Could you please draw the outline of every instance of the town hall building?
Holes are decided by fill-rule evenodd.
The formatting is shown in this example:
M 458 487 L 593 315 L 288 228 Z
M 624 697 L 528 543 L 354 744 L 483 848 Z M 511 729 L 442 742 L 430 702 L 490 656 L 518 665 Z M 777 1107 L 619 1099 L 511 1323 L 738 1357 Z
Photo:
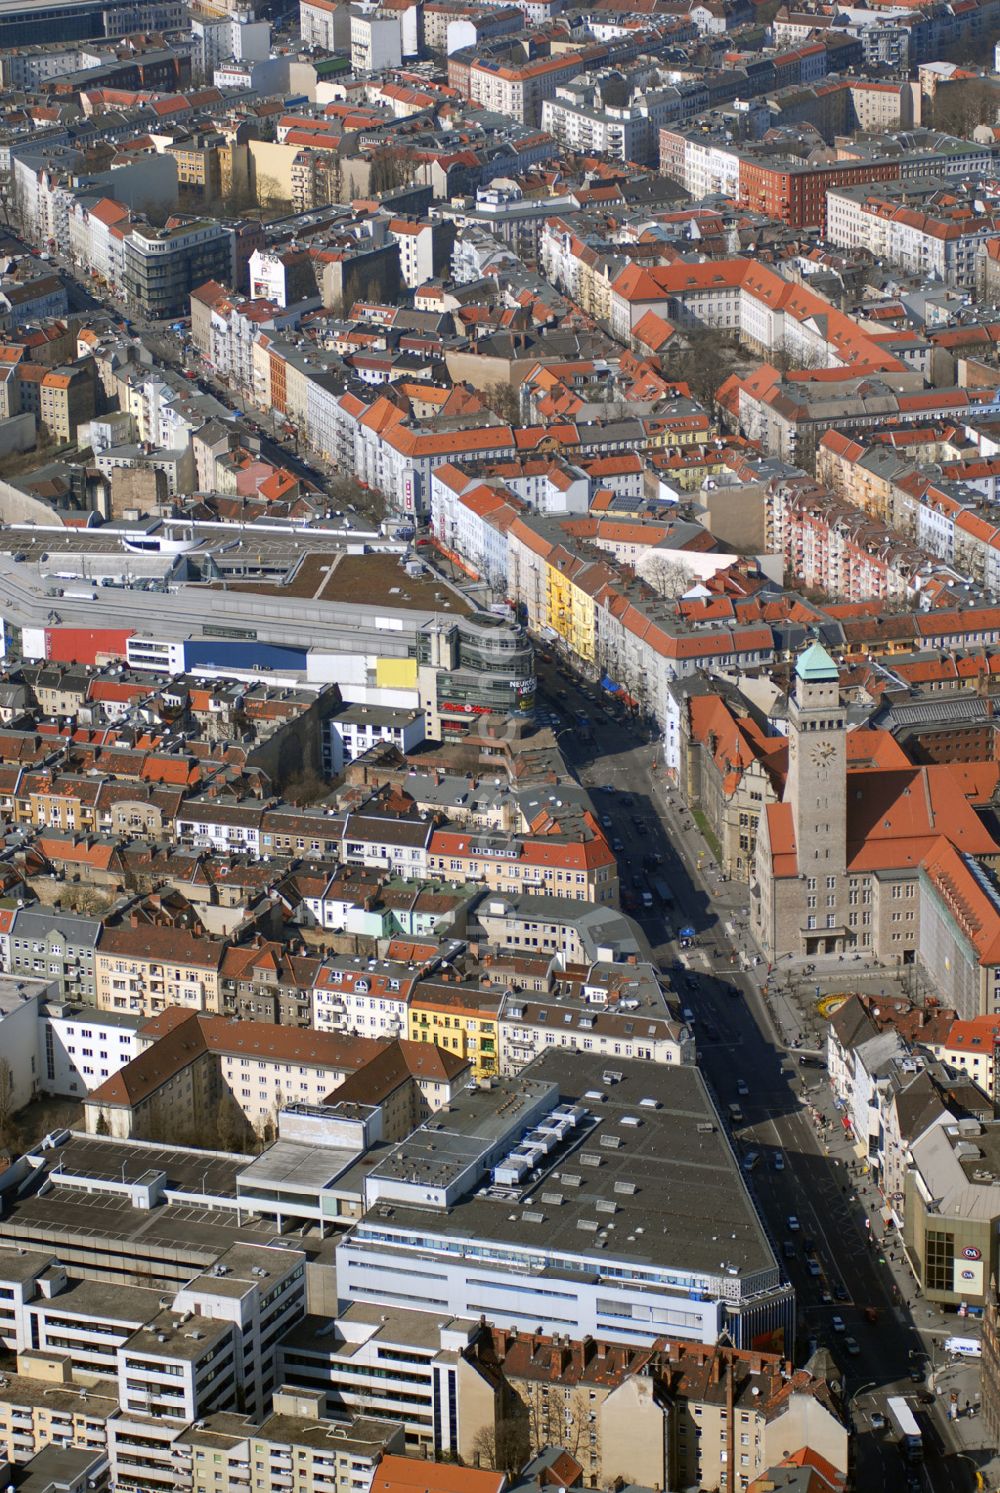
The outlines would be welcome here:
M 964 793 L 962 783 L 947 765 L 848 768 L 847 725 L 836 662 L 819 643 L 814 643 L 797 658 L 788 710 L 789 764 L 782 802 L 766 806 L 760 820 L 751 885 L 751 925 L 761 950 L 772 964 L 782 957 L 816 957 L 860 954 L 896 964 L 915 963 L 920 940 L 920 865 L 943 838 L 964 855 L 996 861 L 1000 848 Z

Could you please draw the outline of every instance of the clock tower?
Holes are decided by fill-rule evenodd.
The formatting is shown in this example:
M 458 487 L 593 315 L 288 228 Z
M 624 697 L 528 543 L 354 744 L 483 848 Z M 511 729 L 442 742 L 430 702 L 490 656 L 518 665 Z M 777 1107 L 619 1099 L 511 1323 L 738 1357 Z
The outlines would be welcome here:
M 846 720 L 840 694 L 838 665 L 819 643 L 813 643 L 797 660 L 789 706 L 789 766 L 784 798 L 791 808 L 795 834 L 799 878 L 805 878 L 806 904 L 803 920 L 806 952 L 837 952 L 845 947 L 847 898 L 846 855 Z

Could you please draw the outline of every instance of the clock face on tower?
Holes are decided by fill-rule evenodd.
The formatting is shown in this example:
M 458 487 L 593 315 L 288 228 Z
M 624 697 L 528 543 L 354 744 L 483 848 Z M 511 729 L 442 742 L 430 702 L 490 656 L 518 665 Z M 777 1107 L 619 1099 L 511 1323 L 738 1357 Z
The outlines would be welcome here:
M 821 745 L 817 744 L 811 749 L 810 760 L 815 767 L 824 769 L 830 766 L 835 755 L 835 749 L 830 743 Z

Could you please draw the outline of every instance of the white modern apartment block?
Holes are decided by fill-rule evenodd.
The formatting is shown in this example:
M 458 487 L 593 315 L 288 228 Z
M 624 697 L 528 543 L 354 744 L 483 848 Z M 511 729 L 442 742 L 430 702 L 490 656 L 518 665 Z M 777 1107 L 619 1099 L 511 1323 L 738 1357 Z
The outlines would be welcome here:
M 475 1337 L 478 1323 L 470 1319 L 449 1320 L 436 1313 L 354 1304 L 339 1313 L 332 1331 L 305 1322 L 287 1337 L 281 1351 L 281 1376 L 283 1383 L 324 1392 L 339 1416 L 347 1412 L 388 1417 L 403 1427 L 407 1439 L 430 1455 L 449 1448 L 450 1437 L 440 1435 L 455 1412 L 454 1396 L 448 1396 L 456 1373 L 473 1375 L 477 1372 L 460 1357 Z
M 193 66 L 203 79 L 211 78 L 219 65 L 232 59 L 258 61 L 268 58 L 271 44 L 271 26 L 268 20 L 255 20 L 248 14 L 243 16 L 231 15 L 216 17 L 192 15 L 191 30 L 194 41 Z
M 257 1418 L 263 1415 L 277 1386 L 278 1342 L 305 1313 L 305 1260 L 300 1250 L 235 1243 L 211 1270 L 191 1282 L 175 1294 L 173 1309 L 183 1319 L 201 1322 L 207 1319 L 231 1327 L 233 1337 L 234 1379 L 247 1412 Z M 214 1385 L 218 1374 L 208 1374 L 205 1386 Z M 196 1408 L 190 1418 L 203 1413 Z
M 389 742 L 405 753 L 413 751 L 425 740 L 425 714 L 417 708 L 397 708 L 375 705 L 355 704 L 327 722 L 330 773 L 334 775 L 380 742 Z
M 367 12 L 351 9 L 351 58 L 353 71 L 372 73 L 401 66 L 403 54 L 401 22 L 395 13 Z
M 403 219 L 394 219 L 390 225 L 390 233 L 398 245 L 402 278 L 409 289 L 415 289 L 432 278 L 434 274 L 434 226 L 432 222 L 410 221 Z
M 139 1033 L 143 1020 L 140 1016 L 77 1005 L 49 1001 L 41 1006 L 38 1016 L 39 1061 L 38 1066 L 39 1084 L 47 1093 L 69 1097 L 80 1096 L 96 1088 L 134 1058 L 143 1047 Z M 4 1029 L 0 1025 L 0 1044 Z
M 75 1373 L 97 1379 L 117 1377 L 122 1410 L 187 1423 L 211 1409 L 233 1408 L 239 1403 L 257 1420 L 266 1412 L 277 1382 L 277 1343 L 305 1312 L 304 1256 L 299 1250 L 237 1242 L 207 1272 L 194 1278 L 168 1301 L 158 1289 L 71 1278 L 50 1254 L 0 1248 L 0 1340 L 9 1351 L 71 1356 Z

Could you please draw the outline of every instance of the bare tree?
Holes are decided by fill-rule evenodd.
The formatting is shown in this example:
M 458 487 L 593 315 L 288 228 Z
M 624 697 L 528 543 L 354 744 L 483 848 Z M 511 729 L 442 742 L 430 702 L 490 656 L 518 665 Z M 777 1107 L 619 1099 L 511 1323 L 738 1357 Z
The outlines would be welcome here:
M 528 1438 L 528 1455 L 533 1455 L 549 1444 L 563 1446 L 571 1455 L 579 1460 L 584 1456 L 596 1462 L 598 1455 L 596 1441 L 591 1441 L 591 1432 L 596 1433 L 596 1418 L 592 1421 L 589 1397 L 581 1388 L 563 1389 L 561 1393 L 558 1384 L 546 1385 L 547 1393 L 543 1394 L 541 1385 L 533 1384 L 522 1391 L 522 1402 L 525 1408 L 524 1423 Z
M 313 771 L 304 767 L 300 772 L 286 783 L 283 792 L 286 799 L 291 803 L 302 806 L 314 803 L 328 795 L 330 791 L 329 785 Z
M 529 1446 L 526 1423 L 523 1418 L 506 1416 L 497 1418 L 494 1424 L 485 1424 L 478 1429 L 472 1441 L 472 1454 L 475 1463 L 512 1476 L 523 1466 L 529 1454 Z
M 983 78 L 962 80 L 938 86 L 933 99 L 933 119 L 935 128 L 959 136 L 969 135 L 979 125 L 996 123 L 1000 101 L 1000 90 L 994 82 Z
M 506 424 L 517 427 L 521 422 L 521 410 L 519 392 L 510 385 L 498 382 L 490 385 L 479 393 L 482 402 Z
M 732 364 L 729 352 L 729 340 L 725 334 L 713 329 L 707 328 L 692 331 L 687 334 L 687 346 L 668 352 L 668 376 L 688 384 L 693 396 L 710 411 L 714 408 L 718 389 L 730 373 Z
M 10 1140 L 11 1128 L 14 1112 L 14 1094 L 15 1088 L 13 1071 L 10 1063 L 6 1057 L 0 1057 L 0 1139 L 5 1143 Z
M 404 185 L 409 181 L 412 169 L 411 163 L 404 154 L 382 147 L 372 161 L 370 177 L 370 195 L 379 195 L 396 190 Z
M 247 1141 L 249 1128 L 244 1113 L 230 1092 L 226 1090 L 219 1103 L 216 1118 L 216 1126 L 219 1145 L 224 1151 L 233 1151 L 242 1150 Z
M 643 579 L 663 597 L 675 600 L 687 593 L 695 582 L 695 577 L 691 569 L 686 566 L 673 554 L 660 551 L 654 551 L 642 558 L 637 568 Z
M 805 351 L 792 345 L 786 336 L 768 355 L 768 360 L 777 371 L 783 374 L 793 371 L 820 369 L 827 367 L 827 361 L 823 353 L 816 350 Z

